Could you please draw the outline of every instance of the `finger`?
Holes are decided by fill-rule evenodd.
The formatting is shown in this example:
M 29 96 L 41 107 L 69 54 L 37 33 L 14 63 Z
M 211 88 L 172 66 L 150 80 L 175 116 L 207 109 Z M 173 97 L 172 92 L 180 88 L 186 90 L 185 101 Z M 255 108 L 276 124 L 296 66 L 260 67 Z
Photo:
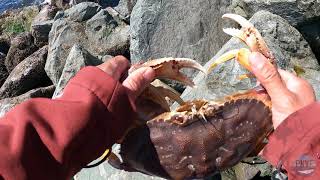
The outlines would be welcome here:
M 253 74 L 257 77 L 258 81 L 264 86 L 271 98 L 281 96 L 288 93 L 288 90 L 285 85 L 280 76 L 276 68 L 269 62 L 267 58 L 265 58 L 262 54 L 255 52 L 253 52 L 249 57 L 249 61 L 251 66 L 251 70 Z
M 120 78 L 122 73 L 126 71 L 124 70 L 127 70 L 129 66 L 129 61 L 123 56 L 117 56 L 113 58 L 102 64 L 97 66 L 99 68 L 108 74 L 114 78 L 112 79 L 119 80 Z
M 136 70 L 127 77 L 123 83 L 123 86 L 127 87 L 130 91 L 130 96 L 135 100 L 149 84 L 153 81 L 155 77 L 155 73 L 153 69 L 149 67 L 144 67 L 146 68 L 141 68 Z
M 311 100 L 315 99 L 314 92 L 313 88 L 309 82 L 304 79 L 297 76 L 287 71 L 281 70 L 279 70 L 279 73 L 282 78 L 284 81 L 289 91 L 290 91 L 297 95 L 301 94 L 301 92 L 307 93 L 308 91 L 311 95 L 307 97 L 305 93 L 303 97 L 304 98 L 310 97 Z M 299 95 L 298 97 L 300 97 Z
M 278 69 L 278 71 L 284 83 L 287 85 L 290 81 L 299 79 L 297 76 L 287 71 L 280 69 Z

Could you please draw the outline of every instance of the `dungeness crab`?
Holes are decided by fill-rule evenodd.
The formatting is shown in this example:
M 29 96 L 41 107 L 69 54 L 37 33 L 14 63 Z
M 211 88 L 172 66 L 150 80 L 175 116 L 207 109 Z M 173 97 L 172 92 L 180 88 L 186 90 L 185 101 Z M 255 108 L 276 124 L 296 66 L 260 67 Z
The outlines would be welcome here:
M 254 88 L 244 93 L 232 95 L 219 101 L 196 100 L 185 103 L 173 111 L 166 112 L 168 109 L 163 98 L 145 98 L 146 96 L 142 96 L 137 103 L 139 114 L 138 120 L 135 126 L 130 129 L 126 135 L 121 141 L 121 148 L 120 152 L 121 160 L 115 155 L 111 154 L 108 162 L 115 167 L 121 169 L 128 171 L 137 171 L 152 175 L 170 179 L 182 179 L 201 178 L 233 166 L 254 151 L 261 149 L 262 142 L 273 130 L 272 122 L 271 105 L 269 97 L 263 88 Z M 189 85 L 193 85 L 192 81 L 183 75 L 178 71 L 183 67 L 188 67 L 203 70 L 201 66 L 194 61 L 187 59 L 180 59 L 166 58 L 147 62 L 133 67 L 132 70 L 136 69 L 142 66 L 149 66 L 155 69 L 157 77 L 164 77 L 177 80 Z M 249 21 L 240 16 L 233 14 L 226 14 L 223 17 L 235 20 L 242 26 L 242 30 L 232 29 L 224 29 L 225 32 L 242 40 L 248 45 L 251 51 L 259 51 L 274 63 L 274 58 L 260 34 Z M 250 51 L 246 49 L 232 50 L 224 55 L 212 65 L 211 69 L 220 63 L 235 57 L 245 68 L 250 69 L 248 58 Z M 147 91 L 148 96 L 152 95 L 158 95 L 164 93 L 157 93 L 158 89 L 154 87 L 150 87 Z M 173 92 L 170 97 L 178 98 Z

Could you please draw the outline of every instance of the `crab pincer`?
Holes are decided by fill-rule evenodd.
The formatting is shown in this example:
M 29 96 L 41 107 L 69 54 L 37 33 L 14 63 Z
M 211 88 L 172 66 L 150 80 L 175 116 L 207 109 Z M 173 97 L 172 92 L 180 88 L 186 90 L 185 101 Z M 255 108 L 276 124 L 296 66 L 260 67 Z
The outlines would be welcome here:
M 155 78 L 163 78 L 168 79 L 175 80 L 185 85 L 192 87 L 195 85 L 192 80 L 179 71 L 184 68 L 188 68 L 198 70 L 206 74 L 206 70 L 198 63 L 194 60 L 186 58 L 174 58 L 170 57 L 168 58 L 164 58 L 148 61 L 142 64 L 137 64 L 132 66 L 128 73 L 130 73 L 139 68 L 144 67 L 152 67 L 155 71 Z M 153 82 L 142 94 L 143 97 L 152 101 L 158 104 L 167 111 L 170 111 L 169 105 L 165 99 L 166 96 L 173 100 L 179 103 L 179 104 L 183 104 L 185 102 L 180 98 L 180 94 L 171 89 L 167 86 L 159 85 L 154 87 Z
M 244 48 L 232 50 L 227 52 L 221 56 L 210 66 L 209 71 L 210 73 L 217 65 L 232 59 L 234 58 L 244 67 L 248 70 L 250 71 L 251 70 L 249 61 L 249 57 L 252 51 L 253 52 L 259 52 L 265 56 L 270 62 L 271 63 L 276 66 L 275 59 L 272 53 L 269 49 L 266 43 L 259 32 L 254 26 L 254 25 L 247 20 L 241 16 L 236 14 L 226 14 L 221 17 L 236 21 L 242 28 L 241 29 L 229 28 L 224 28 L 223 30 L 225 33 L 238 38 L 244 42 L 249 48 L 250 49 Z

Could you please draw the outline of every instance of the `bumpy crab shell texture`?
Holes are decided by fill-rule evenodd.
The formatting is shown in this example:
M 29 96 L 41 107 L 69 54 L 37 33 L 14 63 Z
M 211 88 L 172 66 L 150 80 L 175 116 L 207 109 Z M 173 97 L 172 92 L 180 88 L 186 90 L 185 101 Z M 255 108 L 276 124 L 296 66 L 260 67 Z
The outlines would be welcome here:
M 145 125 L 129 132 L 121 146 L 120 154 L 123 160 L 119 168 L 129 171 L 139 171 L 148 174 L 158 176 L 169 179 L 184 179 L 201 178 L 233 166 L 240 161 L 259 146 L 263 140 L 273 130 L 272 123 L 271 108 L 267 102 L 256 97 L 256 96 L 241 95 L 227 100 L 222 103 L 201 101 L 195 101 L 182 106 L 175 111 L 162 114 L 150 121 Z

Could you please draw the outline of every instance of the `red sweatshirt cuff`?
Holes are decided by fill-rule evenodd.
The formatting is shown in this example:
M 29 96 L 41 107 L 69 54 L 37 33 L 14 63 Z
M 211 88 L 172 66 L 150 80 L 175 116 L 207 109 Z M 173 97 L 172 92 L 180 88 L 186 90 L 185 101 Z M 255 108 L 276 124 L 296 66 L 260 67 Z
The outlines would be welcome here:
M 111 133 L 113 139 L 119 139 L 127 129 L 130 125 L 132 121 L 135 116 L 135 108 L 134 104 L 129 97 L 127 93 L 127 89 L 118 81 L 116 81 L 110 76 L 99 68 L 91 66 L 89 66 L 82 69 L 77 74 L 68 84 L 80 86 L 87 89 L 93 93 L 105 106 L 107 111 L 111 113 L 112 118 L 107 120 L 111 120 L 108 123 Z M 64 91 L 63 96 L 67 93 L 70 97 L 70 93 Z
M 269 141 L 267 145 L 264 149 L 262 153 L 263 157 L 275 166 L 278 166 L 285 163 L 290 157 L 290 156 L 305 139 L 308 133 L 312 131 L 314 127 L 315 128 L 319 127 L 320 122 L 315 114 L 320 112 L 320 103 L 314 103 L 309 105 L 302 109 L 290 115 L 287 119 L 283 121 L 269 138 Z

